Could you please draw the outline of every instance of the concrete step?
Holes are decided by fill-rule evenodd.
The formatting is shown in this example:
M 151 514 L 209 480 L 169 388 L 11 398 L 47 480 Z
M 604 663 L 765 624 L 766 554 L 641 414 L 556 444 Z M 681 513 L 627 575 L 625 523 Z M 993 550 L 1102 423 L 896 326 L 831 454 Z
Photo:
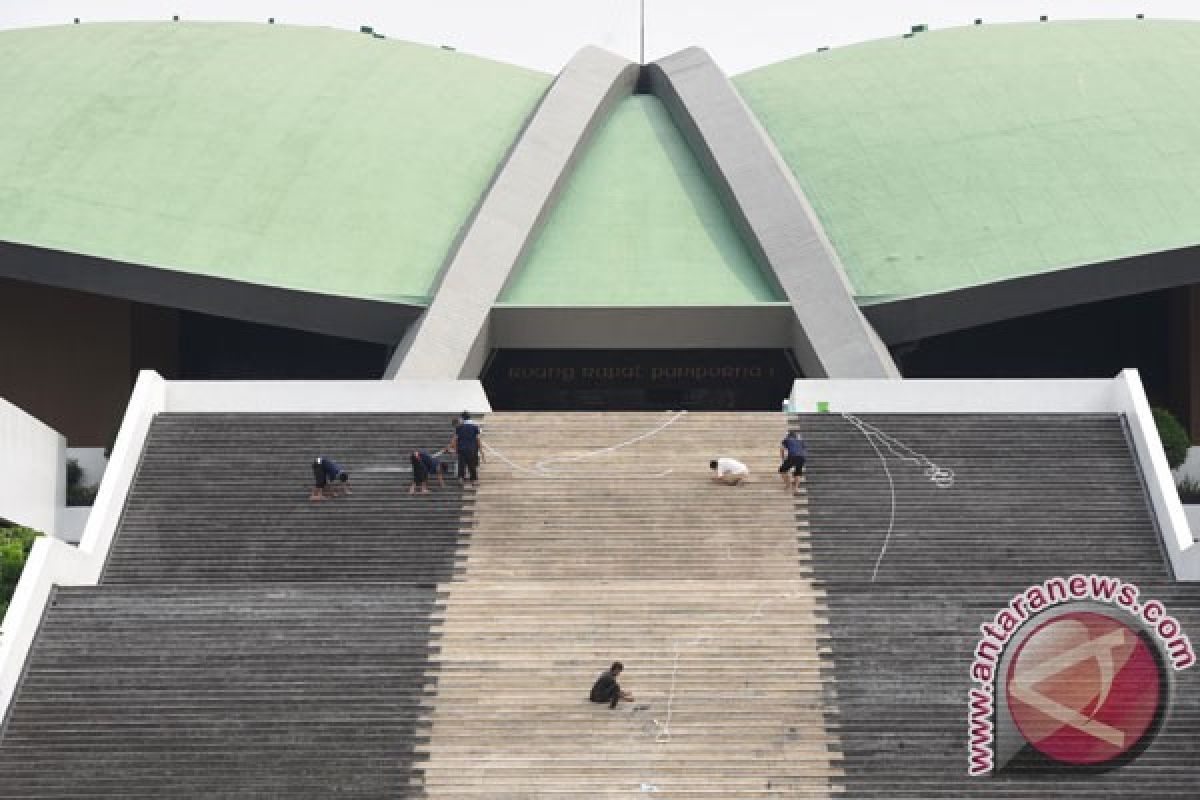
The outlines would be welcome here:
M 500 797 L 627 796 L 644 786 L 679 797 L 829 796 L 832 776 L 838 775 L 835 738 L 826 733 L 821 591 L 806 580 L 797 523 L 805 498 L 784 491 L 774 472 L 783 429 L 779 415 L 687 414 L 653 435 L 603 453 L 662 425 L 671 415 L 495 415 L 489 418 L 483 440 L 513 464 L 491 457 L 471 517 L 471 544 L 463 569 L 442 597 L 438 691 L 428 704 L 430 731 L 418 784 L 429 797 L 477 796 L 484 788 Z M 585 702 L 595 674 L 616 658 L 628 665 L 622 683 L 636 693 L 638 711 L 611 710 Z M 754 482 L 742 487 L 715 486 L 706 462 L 725 454 L 749 464 Z
M 910 457 L 915 453 L 954 471 L 953 487 L 939 489 L 926 475 L 927 464 L 903 460 L 876 439 L 888 467 L 852 420 L 829 414 L 794 417 L 809 443 L 808 492 L 811 569 L 824 594 L 830 638 L 827 679 L 837 689 L 837 710 L 826 723 L 838 735 L 843 775 L 834 782 L 847 796 L 874 798 L 1060 797 L 1074 798 L 1186 797 L 1197 767 L 1186 742 L 1200 732 L 1194 688 L 1174 697 L 1169 724 L 1146 752 L 1130 765 L 1106 772 L 1072 771 L 1036 763 L 986 779 L 969 779 L 965 770 L 968 670 L 980 630 L 1018 591 L 1056 575 L 1100 573 L 1136 582 L 1144 591 L 1172 596 L 1172 612 L 1200 624 L 1200 594 L 1193 588 L 1169 585 L 1157 537 L 1120 419 L 1114 415 L 862 415 L 861 420 L 897 440 L 896 450 Z M 1196 682 L 1189 673 L 1175 673 L 1189 687 Z

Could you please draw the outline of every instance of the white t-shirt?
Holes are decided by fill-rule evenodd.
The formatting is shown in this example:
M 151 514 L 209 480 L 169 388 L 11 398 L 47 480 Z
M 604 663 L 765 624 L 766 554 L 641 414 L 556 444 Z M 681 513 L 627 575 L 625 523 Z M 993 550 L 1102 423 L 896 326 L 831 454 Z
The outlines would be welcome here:
M 717 473 L 718 477 L 724 477 L 728 475 L 748 475 L 749 471 L 746 465 L 734 459 L 728 458 L 719 458 L 717 461 Z

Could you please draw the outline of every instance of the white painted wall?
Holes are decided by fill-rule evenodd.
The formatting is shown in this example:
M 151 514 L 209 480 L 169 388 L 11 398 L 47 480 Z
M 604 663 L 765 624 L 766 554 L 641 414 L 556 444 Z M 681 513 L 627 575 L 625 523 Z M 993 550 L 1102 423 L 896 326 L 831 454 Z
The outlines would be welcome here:
M 1184 514 L 1192 531 L 1200 530 L 1200 505 L 1184 505 Z
M 69 544 L 78 545 L 81 541 L 92 507 L 88 506 L 66 506 L 58 508 L 56 527 L 54 537 Z
M 1200 546 L 1196 543 L 1175 487 L 1137 370 L 1123 370 L 1116 378 L 1105 380 L 796 380 L 789 403 L 791 409 L 804 413 L 818 411 L 818 402 L 826 402 L 830 413 L 1118 413 L 1126 416 L 1135 456 L 1142 471 L 1163 544 L 1175 576 L 1179 580 L 1200 580 Z
M 937 28 L 968 25 L 979 16 L 989 23 L 1036 20 L 1045 13 L 1053 19 L 1132 18 L 1138 13 L 1161 19 L 1200 19 L 1200 4 L 1187 0 L 908 0 L 742 0 L 476 0 L 400 3 L 377 0 L 342 0 L 338 3 L 320 3 L 309 0 L 92 0 L 86 3 L 64 0 L 16 0 L 0 5 L 0 29 L 70 23 L 75 16 L 87 22 L 110 20 L 169 20 L 176 13 L 186 20 L 241 20 L 263 22 L 269 17 L 286 24 L 321 25 L 353 30 L 366 23 L 389 37 L 435 45 L 449 45 L 476 55 L 557 73 L 575 52 L 589 43 L 638 61 L 644 8 L 645 57 L 651 61 L 690 46 L 704 46 L 727 72 L 734 74 L 829 46 L 838 46 L 900 34 L 919 22 Z
M 173 381 L 165 384 L 165 410 L 171 412 L 268 412 L 279 413 L 324 412 L 453 413 L 457 412 L 486 413 L 492 409 L 480 382 L 473 380 L 452 381 L 416 380 L 412 381 Z
M 827 402 L 831 412 L 866 413 L 1005 413 L 1067 412 L 1086 413 L 1115 411 L 1113 396 L 1115 379 L 1080 380 L 935 380 L 907 379 L 902 381 L 888 380 L 799 380 L 794 383 L 790 404 L 793 410 L 801 412 L 817 412 L 817 402 Z
M 51 535 L 55 533 L 58 509 L 65 501 L 65 439 L 51 428 L 7 401 L 0 399 L 0 517 Z

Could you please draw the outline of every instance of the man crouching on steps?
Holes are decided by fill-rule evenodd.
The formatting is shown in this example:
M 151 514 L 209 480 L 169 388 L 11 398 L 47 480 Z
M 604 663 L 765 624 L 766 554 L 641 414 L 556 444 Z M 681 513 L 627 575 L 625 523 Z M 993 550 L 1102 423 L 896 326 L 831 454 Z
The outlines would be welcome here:
M 430 493 L 428 486 L 430 477 L 435 475 L 441 487 L 445 486 L 437 458 L 426 451 L 417 449 L 410 454 L 410 462 L 413 472 L 413 481 L 409 489 L 410 494 L 426 494 Z
M 348 473 L 336 462 L 324 456 L 318 456 L 312 464 L 312 468 L 315 484 L 310 495 L 310 501 L 318 501 L 327 497 L 331 498 L 341 494 L 351 494 L 348 484 Z
M 749 469 L 741 462 L 731 458 L 722 458 L 708 462 L 710 469 L 716 471 L 712 477 L 713 481 L 721 484 L 737 486 L 747 481 L 749 474 Z
M 594 703 L 608 703 L 610 708 L 616 708 L 619 701 L 633 702 L 634 696 L 630 693 L 622 690 L 617 682 L 617 678 L 625 668 L 621 662 L 613 662 L 610 668 L 599 676 L 592 688 L 588 699 Z

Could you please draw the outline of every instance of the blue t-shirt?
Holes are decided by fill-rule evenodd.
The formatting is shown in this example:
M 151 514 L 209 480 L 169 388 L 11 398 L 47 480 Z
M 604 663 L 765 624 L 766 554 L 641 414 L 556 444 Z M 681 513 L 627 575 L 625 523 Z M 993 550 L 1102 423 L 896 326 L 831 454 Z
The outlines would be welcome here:
M 456 444 L 456 449 L 460 452 L 473 453 L 477 451 L 479 447 L 479 427 L 473 423 L 469 422 L 461 423 L 455 430 Z
M 424 467 L 431 473 L 436 473 L 438 468 L 438 463 L 436 458 L 426 451 L 418 451 L 417 455 Z
M 806 446 L 803 440 L 796 438 L 788 437 L 782 440 L 781 446 L 787 451 L 789 457 L 806 457 Z
M 344 472 L 343 468 L 333 460 L 325 457 L 318 457 L 323 471 L 327 477 L 333 479 Z

